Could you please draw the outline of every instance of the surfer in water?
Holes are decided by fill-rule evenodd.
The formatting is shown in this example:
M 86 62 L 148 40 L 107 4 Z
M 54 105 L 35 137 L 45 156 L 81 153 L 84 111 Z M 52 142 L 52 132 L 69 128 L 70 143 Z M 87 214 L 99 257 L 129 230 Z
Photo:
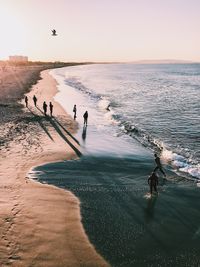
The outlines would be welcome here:
M 109 104 L 106 109 L 108 111 L 110 111 L 110 104 Z

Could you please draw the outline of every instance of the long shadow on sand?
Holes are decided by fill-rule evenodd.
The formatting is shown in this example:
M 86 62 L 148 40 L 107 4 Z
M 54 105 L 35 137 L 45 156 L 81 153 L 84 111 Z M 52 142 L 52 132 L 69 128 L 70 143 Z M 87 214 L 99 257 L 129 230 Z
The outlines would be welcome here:
M 57 120 L 54 116 L 53 118 L 54 120 L 68 135 L 79 145 L 80 145 L 79 141 L 63 126 L 58 120 L 58 118 Z
M 52 126 L 53 126 L 56 131 L 60 136 L 74 151 L 77 155 L 78 156 L 80 157 L 82 154 L 68 139 L 62 132 L 60 128 L 59 129 L 60 124 L 57 124 L 57 123 L 56 119 L 54 122 L 53 118 L 52 118 L 47 115 L 46 116 L 44 115 L 46 119 L 47 120 L 49 121 Z M 38 107 L 36 108 L 43 114 L 44 114 L 42 110 Z M 73 140 L 75 139 L 73 136 Z M 71 138 L 71 133 L 70 136 Z
M 48 131 L 44 124 L 43 125 L 42 121 L 44 118 L 36 114 L 28 107 L 28 109 L 30 112 L 34 117 L 34 121 L 37 121 L 40 126 L 52 141 L 54 141 L 51 135 Z

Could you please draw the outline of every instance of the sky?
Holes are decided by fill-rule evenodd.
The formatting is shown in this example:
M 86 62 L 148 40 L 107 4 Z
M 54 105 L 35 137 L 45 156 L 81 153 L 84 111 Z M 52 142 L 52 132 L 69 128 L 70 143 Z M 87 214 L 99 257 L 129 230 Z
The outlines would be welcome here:
M 170 59 L 200 61 L 200 0 L 0 0 L 0 30 L 1 34 L 0 49 L 0 59 L 8 59 L 8 55 L 24 55 L 29 57 L 29 60 L 52 61 L 110 61 L 127 62 L 142 60 L 153 60 Z M 57 36 L 51 36 L 51 29 L 57 29 Z

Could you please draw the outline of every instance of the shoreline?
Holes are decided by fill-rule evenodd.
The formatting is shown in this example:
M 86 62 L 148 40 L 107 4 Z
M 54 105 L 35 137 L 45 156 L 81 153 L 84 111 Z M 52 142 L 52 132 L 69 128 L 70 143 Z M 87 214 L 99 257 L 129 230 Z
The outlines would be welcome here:
M 167 180 L 163 179 L 162 173 L 158 173 L 159 178 L 158 193 L 151 197 L 149 193 L 148 177 L 155 167 L 155 160 L 151 152 L 140 144 L 127 135 L 119 136 L 114 135 L 115 127 L 105 127 L 105 137 L 103 127 L 95 127 L 102 124 L 98 121 L 104 113 L 94 115 L 97 100 L 92 101 L 88 98 L 84 99 L 84 94 L 64 84 L 65 78 L 70 77 L 70 69 L 66 74 L 64 69 L 59 72 L 55 71 L 62 79 L 58 77 L 60 93 L 55 96 L 69 114 L 73 107 L 69 105 L 76 102 L 79 111 L 78 116 L 83 113 L 80 108 L 90 107 L 90 103 L 94 109 L 89 110 L 90 117 L 87 135 L 85 139 L 81 138 L 81 125 L 76 135 L 82 143 L 84 157 L 74 161 L 67 161 L 49 164 L 34 169 L 38 181 L 67 189 L 74 193 L 81 202 L 81 216 L 85 231 L 90 240 L 100 254 L 113 266 L 145 266 L 154 264 L 155 266 L 164 265 L 170 262 L 176 266 L 190 265 L 195 267 L 199 259 L 198 249 L 199 245 L 198 233 L 200 220 L 198 203 L 199 191 L 191 182 L 186 181 L 172 172 L 170 167 L 166 165 Z M 115 149 L 118 154 L 112 153 Z M 74 101 L 79 99 L 79 103 Z
M 78 157 L 73 149 L 73 146 L 79 150 L 78 146 L 70 136 L 65 134 L 53 118 L 48 117 L 44 117 L 39 108 L 33 108 L 32 101 L 32 97 L 35 93 L 38 98 L 38 104 L 40 107 L 44 99 L 48 102 L 52 101 L 54 108 L 54 114 L 59 123 L 73 134 L 76 130 L 78 126 L 74 122 L 70 116 L 66 114 L 62 107 L 52 99 L 57 92 L 56 81 L 48 74 L 49 70 L 41 72 L 42 79 L 37 83 L 27 95 L 29 99 L 29 119 L 23 123 L 28 123 L 29 128 L 28 131 L 24 131 L 24 136 L 20 136 L 20 141 L 14 139 L 10 144 L 8 149 L 3 149 L 4 157 L 1 161 L 1 176 L 7 178 L 1 181 L 1 211 L 0 215 L 2 219 L 1 228 L 1 234 L 3 241 L 0 247 L 0 262 L 3 266 L 9 264 L 12 266 L 47 266 L 109 266 L 100 255 L 98 255 L 94 248 L 90 243 L 86 235 L 81 222 L 80 209 L 80 202 L 71 192 L 37 182 L 29 180 L 25 178 L 29 170 L 35 166 L 42 165 L 49 162 L 59 161 Z M 67 141 L 73 145 L 71 148 Z

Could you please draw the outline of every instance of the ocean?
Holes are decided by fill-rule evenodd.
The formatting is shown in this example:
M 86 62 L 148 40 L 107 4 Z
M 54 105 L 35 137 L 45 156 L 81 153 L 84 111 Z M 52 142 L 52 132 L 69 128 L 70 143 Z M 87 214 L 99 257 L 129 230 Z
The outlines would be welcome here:
M 79 117 L 84 112 L 84 108 L 90 109 L 90 116 L 89 120 L 96 124 L 97 128 L 103 127 L 105 132 L 115 124 L 114 134 L 119 136 L 126 134 L 137 140 L 151 151 L 158 151 L 166 162 L 170 164 L 175 171 L 180 171 L 181 175 L 188 174 L 195 178 L 200 178 L 200 130 L 199 126 L 200 120 L 200 64 L 169 64 L 155 65 L 113 64 L 92 65 L 53 70 L 53 75 L 66 87 L 74 90 L 85 97 L 79 105 Z M 71 114 L 73 108 L 69 105 L 67 111 Z M 56 98 L 63 104 L 62 96 Z M 108 105 L 110 105 L 110 112 L 105 111 Z M 73 99 L 75 103 L 79 100 Z
M 77 120 L 79 124 L 79 130 L 75 136 L 80 142 L 82 155 L 80 159 L 47 164 L 36 168 L 29 175 L 40 182 L 52 184 L 71 191 L 80 199 L 82 220 L 87 235 L 99 253 L 113 266 L 198 266 L 200 258 L 198 250 L 200 243 L 200 205 L 199 201 L 200 187 L 200 131 L 199 127 L 200 117 L 200 64 L 92 64 L 52 70 L 51 75 L 57 80 L 59 93 L 54 97 L 69 114 L 73 115 L 73 105 L 77 105 Z M 149 198 L 147 180 L 155 166 L 153 153 L 159 154 L 167 175 L 167 180 L 163 179 L 162 173 L 159 173 L 159 194 Z M 83 114 L 87 110 L 89 115 L 87 128 L 83 126 Z

